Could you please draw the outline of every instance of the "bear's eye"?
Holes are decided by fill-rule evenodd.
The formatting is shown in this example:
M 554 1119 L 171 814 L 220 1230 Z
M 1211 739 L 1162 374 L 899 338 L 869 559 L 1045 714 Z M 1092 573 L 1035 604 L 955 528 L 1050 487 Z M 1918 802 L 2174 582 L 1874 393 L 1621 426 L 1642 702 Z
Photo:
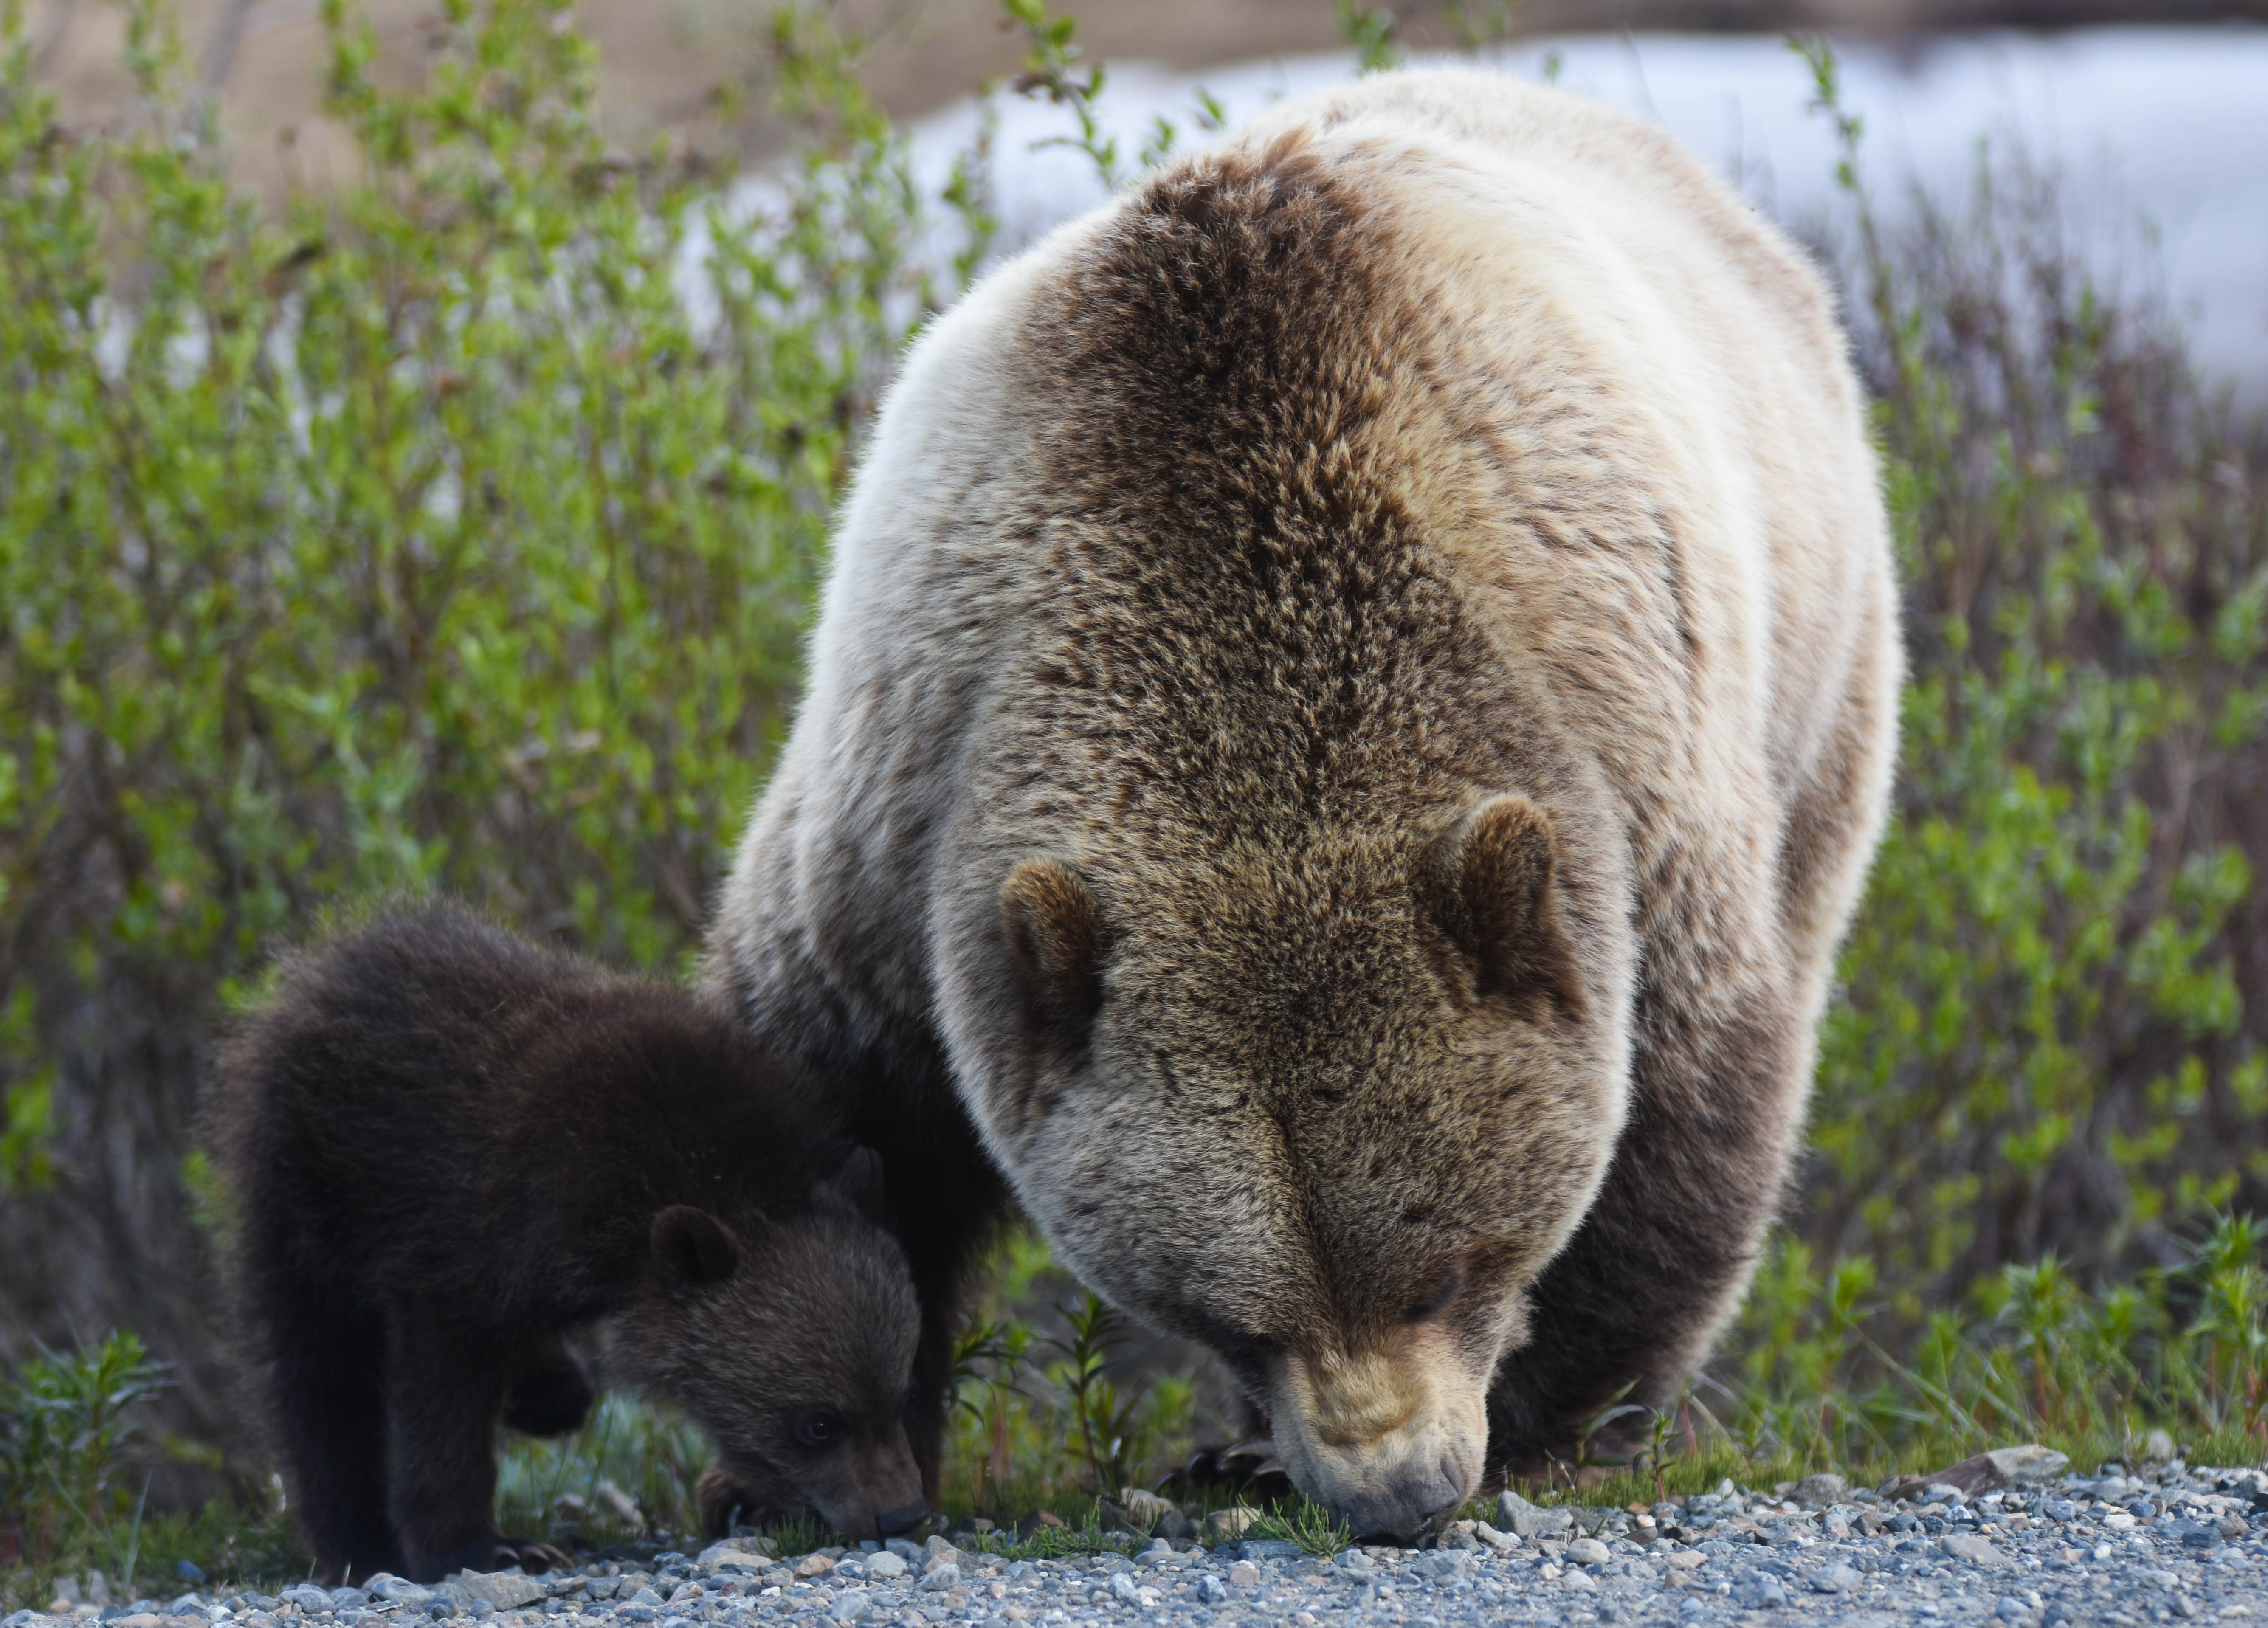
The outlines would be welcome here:
M 845 1434 L 843 1422 L 840 1416 L 828 1410 L 809 1410 L 799 1415 L 795 1423 L 794 1433 L 799 1444 L 810 1448 L 823 1448 L 835 1445 Z
M 1429 1321 L 1447 1308 L 1461 1289 L 1463 1279 L 1462 1267 L 1449 1271 L 1428 1295 L 1410 1304 L 1403 1313 L 1404 1322 L 1415 1324 Z

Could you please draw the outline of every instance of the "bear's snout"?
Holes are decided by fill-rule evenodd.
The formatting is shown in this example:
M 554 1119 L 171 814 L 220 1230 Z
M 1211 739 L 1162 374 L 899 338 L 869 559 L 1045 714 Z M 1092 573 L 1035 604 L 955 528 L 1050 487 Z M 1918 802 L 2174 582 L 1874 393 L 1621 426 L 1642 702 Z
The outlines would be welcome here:
M 1446 1343 L 1411 1339 L 1396 1350 L 1285 1357 L 1274 1377 L 1270 1410 L 1275 1445 L 1295 1484 L 1361 1536 L 1405 1538 L 1419 1533 L 1434 1517 L 1451 1515 L 1477 1484 L 1486 1445 L 1485 1374 L 1465 1374 Z
M 1425 1531 L 1436 1518 L 1453 1516 L 1464 1499 L 1462 1490 L 1447 1464 L 1432 1468 L 1416 1467 L 1396 1477 L 1385 1486 L 1362 1493 L 1344 1505 L 1332 1505 L 1332 1511 L 1359 1538 L 1410 1539 Z

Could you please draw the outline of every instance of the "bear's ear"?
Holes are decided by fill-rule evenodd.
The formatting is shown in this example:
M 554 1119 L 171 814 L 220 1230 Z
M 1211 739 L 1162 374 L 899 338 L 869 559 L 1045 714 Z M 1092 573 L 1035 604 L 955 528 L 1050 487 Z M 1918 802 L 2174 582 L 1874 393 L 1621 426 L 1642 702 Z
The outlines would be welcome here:
M 1542 998 L 1571 1008 L 1580 1000 L 1580 983 L 1561 927 L 1555 888 L 1556 847 L 1549 817 L 1527 798 L 1511 794 L 1491 797 L 1428 844 L 1418 859 L 1415 880 L 1419 902 L 1453 953 L 1452 977 L 1473 1003 Z
M 1093 895 L 1082 880 L 1060 863 L 1042 859 L 1020 864 L 1002 888 L 1001 909 L 1011 961 L 1029 1009 L 1040 1026 L 1069 1039 L 1082 1035 L 1101 1004 L 1101 961 L 1104 946 L 1100 912 Z
M 881 1158 L 873 1147 L 861 1146 L 855 1149 L 833 1175 L 818 1186 L 818 1200 L 858 1215 L 878 1227 L 887 1227 L 889 1219 Z
M 691 1291 L 712 1286 L 732 1277 L 740 1266 L 743 1252 L 741 1243 L 724 1224 L 704 1211 L 690 1205 L 673 1205 L 659 1212 L 650 1227 L 650 1245 L 655 1266 L 663 1284 L 673 1291 Z

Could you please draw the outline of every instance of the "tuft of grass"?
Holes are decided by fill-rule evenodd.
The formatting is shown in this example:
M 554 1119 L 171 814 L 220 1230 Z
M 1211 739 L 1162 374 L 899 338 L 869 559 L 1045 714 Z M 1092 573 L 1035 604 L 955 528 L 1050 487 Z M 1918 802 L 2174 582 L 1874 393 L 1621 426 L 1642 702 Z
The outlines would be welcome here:
M 1313 1555 L 1332 1555 L 1344 1550 L 1355 1538 L 1351 1529 L 1314 1501 L 1302 1497 L 1285 1506 L 1262 1512 L 1248 1529 L 1247 1536 L 1291 1541 Z

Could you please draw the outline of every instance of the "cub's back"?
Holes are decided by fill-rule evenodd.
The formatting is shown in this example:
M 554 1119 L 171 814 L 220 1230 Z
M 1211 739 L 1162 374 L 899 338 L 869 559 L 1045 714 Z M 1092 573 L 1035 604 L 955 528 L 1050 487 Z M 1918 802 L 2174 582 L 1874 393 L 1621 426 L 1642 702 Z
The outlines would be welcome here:
M 844 1150 L 799 1076 L 767 1060 L 740 1020 L 694 995 L 536 947 L 458 909 L 392 910 L 339 941 L 289 962 L 269 1006 L 240 1030 L 225 1050 L 211 1101 L 209 1138 L 245 1212 L 247 1256 L 294 1277 L 317 1273 L 350 1289 L 364 1275 L 417 1279 L 431 1293 L 536 1271 L 589 1275 L 593 1292 L 640 1259 L 651 1215 L 674 1202 L 723 1212 L 795 1205 Z

